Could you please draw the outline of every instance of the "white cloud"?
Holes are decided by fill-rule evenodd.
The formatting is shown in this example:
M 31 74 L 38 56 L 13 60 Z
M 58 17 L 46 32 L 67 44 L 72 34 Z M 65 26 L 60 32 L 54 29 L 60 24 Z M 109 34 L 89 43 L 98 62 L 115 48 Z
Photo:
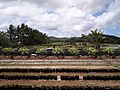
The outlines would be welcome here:
M 48 35 L 61 36 L 80 36 L 80 34 L 84 33 L 88 33 L 90 29 L 97 27 L 101 29 L 106 28 L 111 26 L 114 27 L 120 23 L 120 1 L 118 0 L 0 0 L 0 28 L 5 29 L 3 28 L 7 26 L 10 24 L 18 25 L 19 24 L 23 22 L 24 22 L 34 28 L 36 28 L 48 34 Z M 95 15 L 92 15 L 97 13 L 101 13 L 100 15 L 94 16 Z
M 96 17 L 96 22 L 98 27 L 108 27 L 113 26 L 113 27 L 119 24 L 120 22 L 120 1 L 118 0 L 114 1 L 116 2 L 111 3 L 110 7 L 107 9 L 107 11 L 102 14 L 102 15 L 97 18 Z

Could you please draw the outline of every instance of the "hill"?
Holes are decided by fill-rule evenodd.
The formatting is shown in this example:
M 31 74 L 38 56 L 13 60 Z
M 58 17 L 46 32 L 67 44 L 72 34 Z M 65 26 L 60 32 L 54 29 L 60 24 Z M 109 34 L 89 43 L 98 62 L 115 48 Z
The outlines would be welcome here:
M 49 38 L 52 42 L 56 42 L 63 41 L 61 42 L 67 41 L 71 41 L 82 42 L 86 39 L 83 37 L 70 37 L 72 38 L 64 37 L 60 38 L 51 36 Z M 103 37 L 105 37 L 105 39 L 104 43 L 113 44 L 120 44 L 120 37 L 118 37 L 116 36 L 103 34 Z M 85 40 L 88 41 L 89 43 L 89 40 Z

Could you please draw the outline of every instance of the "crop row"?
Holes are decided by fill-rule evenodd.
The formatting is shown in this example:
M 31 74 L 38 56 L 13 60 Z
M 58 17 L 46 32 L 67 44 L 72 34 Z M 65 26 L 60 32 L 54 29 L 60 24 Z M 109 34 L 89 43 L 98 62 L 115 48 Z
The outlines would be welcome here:
M 83 76 L 83 80 L 120 80 L 120 76 L 98 76 L 90 75 L 86 75 L 88 76 Z
M 79 80 L 79 76 L 75 75 L 77 76 L 61 76 L 61 80 Z
M 8 75 L 0 75 L 0 79 L 15 80 L 57 80 L 58 79 L 57 75 L 41 75 L 35 76 L 31 75 L 33 76 L 25 75 L 12 75 L 14 76 Z M 114 75 L 115 76 L 101 76 L 87 75 L 88 76 L 83 76 L 83 80 L 120 80 L 120 76 L 116 75 L 118 76 Z M 79 76 L 78 75 L 72 76 L 65 76 L 61 75 L 59 78 L 59 79 L 64 80 L 80 80 Z
M 1 67 L 0 72 L 14 72 L 27 73 L 31 72 L 40 73 L 88 73 L 93 72 L 102 73 L 106 72 L 104 73 L 111 73 L 120 72 L 120 69 L 85 69 L 71 68 L 72 69 L 68 68 L 50 68 L 36 69 L 38 68 L 33 69 L 23 68 L 25 69 L 21 68 L 23 69 L 16 68 L 12 68 L 10 69 L 6 68 L 2 68 Z
M 23 85 L 2 85 L 4 86 L 0 86 L 0 90 L 120 90 L 120 86 L 37 86 Z
M 22 79 L 29 80 L 57 80 L 57 76 L 55 75 L 42 75 L 36 76 L 22 75 L 16 75 L 12 76 L 6 75 L 0 75 L 0 79 L 14 80 L 24 80 Z

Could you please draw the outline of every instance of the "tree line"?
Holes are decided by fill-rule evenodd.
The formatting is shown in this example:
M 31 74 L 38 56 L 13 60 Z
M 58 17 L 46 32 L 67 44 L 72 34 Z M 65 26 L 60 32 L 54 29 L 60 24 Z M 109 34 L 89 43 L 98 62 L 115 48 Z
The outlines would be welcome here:
M 35 29 L 32 28 L 27 25 L 26 26 L 23 22 L 21 25 L 15 26 L 11 24 L 10 26 L 9 24 L 9 27 L 6 32 L 0 32 L 0 46 L 12 46 L 14 47 L 19 45 L 23 46 L 24 45 L 36 45 L 40 44 L 38 45 L 44 44 L 49 42 L 49 38 L 48 37 L 45 33 L 39 32 L 39 30 Z

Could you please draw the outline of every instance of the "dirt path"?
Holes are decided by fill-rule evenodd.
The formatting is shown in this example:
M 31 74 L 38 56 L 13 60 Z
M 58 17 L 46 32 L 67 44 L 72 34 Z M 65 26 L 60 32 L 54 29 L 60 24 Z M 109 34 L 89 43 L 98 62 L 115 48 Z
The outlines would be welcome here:
M 93 69 L 106 68 L 115 68 L 112 66 L 0 66 L 0 68 L 84 68 Z
M 36 80 L 0 80 L 0 85 L 12 85 L 13 84 L 18 85 L 16 84 L 23 85 L 34 85 L 38 86 L 42 85 L 51 86 L 61 86 L 65 85 L 70 86 L 75 86 L 73 85 L 78 86 L 76 85 L 87 86 L 85 85 L 89 86 L 87 85 L 98 86 L 120 86 L 120 80 L 116 81 L 113 80 L 109 81 L 111 80 L 106 81 L 100 80 L 102 81 L 98 80 L 91 80 L 77 81 L 50 81 Z
M 77 59 L 69 60 L 63 60 L 59 59 L 61 60 L 0 60 L 0 64 L 78 64 L 76 65 L 81 64 L 94 64 L 95 65 L 102 64 L 100 65 L 105 64 L 120 64 L 120 60 L 111 59 L 101 60 L 93 60 L 95 59 L 87 60 L 75 60 Z

